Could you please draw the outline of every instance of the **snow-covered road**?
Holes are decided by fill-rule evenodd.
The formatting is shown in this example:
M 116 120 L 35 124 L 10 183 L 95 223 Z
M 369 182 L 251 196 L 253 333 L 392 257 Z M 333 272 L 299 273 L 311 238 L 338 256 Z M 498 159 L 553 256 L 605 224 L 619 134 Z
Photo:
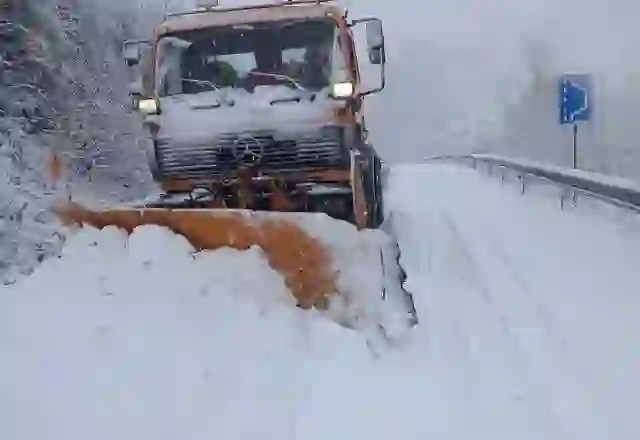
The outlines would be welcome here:
M 640 387 L 633 374 L 640 365 L 640 298 L 633 291 L 640 282 L 640 233 L 601 218 L 560 211 L 557 206 L 519 196 L 516 191 L 471 170 L 441 165 L 395 166 L 390 176 L 387 201 L 402 248 L 402 263 L 408 273 L 407 288 L 413 293 L 421 323 L 398 344 L 387 348 L 368 334 L 347 330 L 321 314 L 296 309 L 281 276 L 270 268 L 260 250 L 240 251 L 225 249 L 197 254 L 179 237 L 148 226 L 127 237 L 115 230 L 87 230 L 72 239 L 61 258 L 45 262 L 34 275 L 0 294 L 0 438 L 13 440 L 200 439 L 390 439 L 527 439 L 636 440 L 640 431 L 635 415 Z M 340 225 L 340 241 L 348 241 L 350 232 Z
M 512 438 L 632 439 L 640 435 L 640 426 L 634 416 L 640 388 L 636 375 L 640 362 L 640 298 L 636 292 L 640 282 L 640 223 L 621 225 L 606 218 L 559 210 L 557 200 L 521 197 L 517 190 L 469 169 L 444 165 L 398 166 L 391 174 L 389 203 L 402 250 L 402 263 L 409 275 L 407 288 L 413 292 L 429 349 L 437 360 L 452 367 L 451 381 L 459 383 L 465 391 L 461 399 L 469 408 L 469 416 L 480 424 L 467 423 L 469 434 L 511 432 Z

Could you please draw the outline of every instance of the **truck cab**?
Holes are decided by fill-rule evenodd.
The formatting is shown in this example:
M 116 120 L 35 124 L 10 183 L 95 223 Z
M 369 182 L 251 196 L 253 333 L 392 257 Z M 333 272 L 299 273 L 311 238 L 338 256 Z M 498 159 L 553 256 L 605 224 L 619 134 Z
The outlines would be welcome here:
M 363 227 L 378 227 L 383 219 L 382 196 L 380 180 L 381 160 L 368 141 L 363 111 L 364 98 L 383 89 L 385 84 L 384 67 L 386 61 L 381 21 L 375 18 L 347 21 L 347 12 L 328 0 L 301 0 L 237 8 L 203 7 L 196 10 L 168 16 L 156 28 L 149 42 L 130 42 L 125 45 L 125 57 L 129 65 L 140 65 L 142 77 L 135 104 L 150 135 L 148 156 L 151 172 L 167 195 L 188 194 L 190 202 L 215 207 L 287 211 L 320 211 Z M 353 29 L 360 24 L 366 27 L 368 60 L 380 68 L 380 86 L 366 90 L 361 81 Z

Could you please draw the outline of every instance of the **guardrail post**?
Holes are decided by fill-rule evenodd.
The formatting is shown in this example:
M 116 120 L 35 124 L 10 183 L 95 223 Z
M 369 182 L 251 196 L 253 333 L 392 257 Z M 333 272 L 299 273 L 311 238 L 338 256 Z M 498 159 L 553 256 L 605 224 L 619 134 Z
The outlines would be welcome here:
M 524 174 L 520 174 L 519 176 L 520 184 L 520 194 L 523 195 L 525 194 L 525 176 Z
M 504 166 L 500 166 L 500 173 L 501 181 L 504 182 L 505 178 L 505 168 Z

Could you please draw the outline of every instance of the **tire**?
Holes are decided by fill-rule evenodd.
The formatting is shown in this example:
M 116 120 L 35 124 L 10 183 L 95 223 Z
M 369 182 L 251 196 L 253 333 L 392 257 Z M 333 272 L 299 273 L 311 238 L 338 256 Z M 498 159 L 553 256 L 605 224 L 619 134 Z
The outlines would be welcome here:
M 376 225 L 376 228 L 380 227 L 384 221 L 385 216 L 384 207 L 384 190 L 382 182 L 382 163 L 379 157 L 375 156 L 374 159 L 373 175 L 375 192 L 375 203 L 374 216 Z
M 364 170 L 362 174 L 365 198 L 367 205 L 367 210 L 370 214 L 367 221 L 367 228 L 374 229 L 378 229 L 381 225 L 384 219 L 384 211 L 381 172 L 381 162 L 371 148 L 367 153 L 367 157 L 365 163 Z

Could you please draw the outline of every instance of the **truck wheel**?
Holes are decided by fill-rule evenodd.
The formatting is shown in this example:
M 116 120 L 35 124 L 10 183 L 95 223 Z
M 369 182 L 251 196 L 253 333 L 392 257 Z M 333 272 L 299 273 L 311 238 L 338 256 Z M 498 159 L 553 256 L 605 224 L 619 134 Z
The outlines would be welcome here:
M 373 229 L 378 229 L 381 225 L 384 218 L 381 179 L 381 163 L 378 157 L 369 151 L 364 170 L 362 174 L 365 197 L 367 205 L 368 216 L 367 223 L 367 227 Z
M 161 181 L 164 177 L 159 163 L 156 144 L 154 140 L 148 139 L 145 146 L 145 154 L 147 161 L 148 169 L 153 179 L 157 182 Z
M 379 157 L 375 156 L 374 159 L 373 175 L 375 192 L 375 205 L 374 214 L 375 222 L 378 228 L 383 223 L 385 214 L 384 209 L 384 189 L 382 183 L 382 163 Z

